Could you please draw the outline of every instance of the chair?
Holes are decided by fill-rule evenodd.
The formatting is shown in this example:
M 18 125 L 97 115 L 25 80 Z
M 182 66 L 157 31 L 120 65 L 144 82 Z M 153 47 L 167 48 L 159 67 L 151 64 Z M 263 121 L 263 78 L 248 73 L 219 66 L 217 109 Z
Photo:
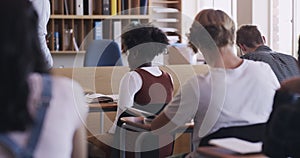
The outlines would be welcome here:
M 172 155 L 173 151 L 174 143 L 174 135 L 172 134 L 157 135 L 151 132 L 150 131 L 150 126 L 148 126 L 143 122 L 144 118 L 140 117 L 124 117 L 120 119 L 124 122 L 122 126 L 120 133 L 120 137 L 121 139 L 120 144 L 123 148 L 123 150 L 121 150 L 121 157 L 138 158 L 140 157 L 145 158 L 149 158 L 156 157 L 163 158 Z M 163 142 L 171 142 L 166 145 L 162 147 L 158 146 Z M 130 148 L 132 151 L 133 149 L 138 152 L 125 152 L 125 150 Z M 129 144 L 131 144 L 129 148 L 127 146 L 128 141 L 130 141 Z M 154 148 L 157 147 L 157 149 Z
M 88 47 L 87 51 L 85 55 L 84 64 L 85 67 L 104 66 L 121 66 L 123 65 L 121 57 L 121 52 L 119 47 L 117 43 L 112 40 L 108 40 L 104 39 L 102 40 L 95 40 L 90 43 Z

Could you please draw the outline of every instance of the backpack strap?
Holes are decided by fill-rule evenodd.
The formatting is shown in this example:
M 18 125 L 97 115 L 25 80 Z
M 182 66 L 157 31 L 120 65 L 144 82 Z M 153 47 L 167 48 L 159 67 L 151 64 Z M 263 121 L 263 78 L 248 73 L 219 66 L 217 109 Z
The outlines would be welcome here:
M 39 139 L 41 132 L 43 124 L 47 109 L 51 100 L 52 84 L 51 76 L 47 75 L 42 75 L 43 83 L 43 89 L 41 98 L 41 102 L 39 104 L 36 116 L 29 139 L 28 140 L 27 146 L 24 148 L 19 147 L 19 145 L 14 142 L 11 138 L 4 134 L 0 134 L 0 142 L 1 142 L 12 151 L 16 158 L 21 158 L 19 157 L 27 158 L 34 157 L 32 156 L 34 149 L 35 149 Z

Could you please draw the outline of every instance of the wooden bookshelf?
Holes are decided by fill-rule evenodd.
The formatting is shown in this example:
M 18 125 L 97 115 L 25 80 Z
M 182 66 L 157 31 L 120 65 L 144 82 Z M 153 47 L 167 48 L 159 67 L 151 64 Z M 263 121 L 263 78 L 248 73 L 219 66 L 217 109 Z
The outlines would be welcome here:
M 120 21 L 121 23 L 121 29 L 127 25 L 132 21 L 138 21 L 142 23 L 148 23 L 150 18 L 149 11 L 148 7 L 152 0 L 148 0 L 146 5 L 147 9 L 145 14 L 138 8 L 136 8 L 140 6 L 140 0 L 82 0 L 81 4 L 80 0 L 50 0 L 51 4 L 51 13 L 50 19 L 47 26 L 48 32 L 47 41 L 48 39 L 48 46 L 50 49 L 51 53 L 56 55 L 61 54 L 77 54 L 75 43 L 78 45 L 79 49 L 79 53 L 84 53 L 87 48 L 86 41 L 92 40 L 95 38 L 94 32 L 95 22 L 102 21 L 103 37 L 105 39 L 114 39 L 114 26 L 115 22 Z M 103 5 L 104 1 L 108 1 L 109 3 L 114 4 L 111 2 L 115 1 L 115 5 L 114 8 L 117 13 L 116 14 L 112 12 L 112 5 L 109 6 L 110 14 L 106 15 L 103 11 L 104 10 Z M 82 13 L 77 7 L 77 1 L 81 5 Z M 126 7 L 122 6 L 124 2 L 126 3 Z M 90 4 L 86 4 L 85 2 L 91 2 Z M 73 38 L 75 38 L 75 42 L 74 42 Z
M 155 25 L 159 27 L 167 33 L 170 43 L 173 44 L 171 43 L 181 42 L 182 29 L 181 28 L 181 15 L 182 11 L 181 4 L 181 0 L 152 0 L 151 3 L 150 11 L 151 19 L 150 21 Z
M 148 23 L 150 22 L 161 28 L 167 33 L 168 37 L 175 38 L 175 42 L 182 42 L 181 36 L 182 32 L 181 23 L 181 13 L 182 9 L 181 6 L 182 0 L 147 0 L 146 11 L 144 15 L 144 10 L 137 8 L 141 4 L 141 0 L 115 0 L 117 7 L 117 13 L 113 15 L 112 14 L 104 15 L 102 7 L 103 0 L 82 0 L 85 2 L 92 2 L 91 9 L 85 9 L 83 5 L 83 14 L 77 14 L 76 7 L 77 0 L 50 0 L 51 6 L 51 16 L 47 26 L 48 32 L 47 38 L 49 47 L 54 60 L 54 66 L 57 67 L 79 67 L 83 66 L 84 54 L 86 51 L 90 40 L 94 40 L 96 36 L 96 30 L 95 25 L 102 21 L 103 39 L 115 39 L 117 33 L 113 30 L 117 28 L 121 28 L 121 30 L 131 22 L 134 21 L 138 21 L 142 23 Z M 59 48 L 56 50 L 56 39 L 55 37 L 58 33 L 59 39 L 58 37 Z M 73 36 L 79 48 L 79 51 L 75 51 L 75 45 L 74 47 Z M 154 11 L 156 7 L 163 8 L 167 8 L 166 10 Z M 122 8 L 123 2 L 127 2 L 127 6 Z M 80 61 L 75 63 L 74 65 L 75 59 Z M 64 6 L 66 1 L 67 7 Z M 120 40 L 120 38 L 116 40 Z

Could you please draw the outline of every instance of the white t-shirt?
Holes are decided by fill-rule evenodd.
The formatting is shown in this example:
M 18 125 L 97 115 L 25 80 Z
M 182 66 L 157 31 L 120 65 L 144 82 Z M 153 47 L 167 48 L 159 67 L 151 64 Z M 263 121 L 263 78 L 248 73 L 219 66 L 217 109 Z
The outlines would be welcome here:
M 193 144 L 195 148 L 199 145 L 201 138 L 223 127 L 247 125 L 266 122 L 272 109 L 273 99 L 275 92 L 280 86 L 280 85 L 274 73 L 268 64 L 261 62 L 256 62 L 248 60 L 243 60 L 243 63 L 238 67 L 234 69 L 210 68 L 208 73 L 204 75 L 199 75 L 192 78 L 184 84 L 181 90 L 165 108 L 164 112 L 169 119 L 178 126 L 181 126 L 193 119 L 195 123 L 193 137 Z
M 49 67 L 52 67 L 53 65 L 53 60 L 48 47 L 47 44 L 45 36 L 47 35 L 47 24 L 49 20 L 50 16 L 50 4 L 49 0 L 30 0 L 35 8 L 39 18 L 37 19 L 39 20 L 38 25 L 38 31 L 39 39 L 41 44 L 41 48 L 44 54 L 46 60 Z
M 115 131 L 117 123 L 119 117 L 128 107 L 132 107 L 134 102 L 134 97 L 137 92 L 141 89 L 142 85 L 142 79 L 140 75 L 136 72 L 134 71 L 130 71 L 124 75 L 120 82 L 119 92 L 119 96 L 117 112 L 115 120 L 112 126 L 109 131 L 109 133 L 115 133 Z M 150 73 L 154 76 L 159 76 L 163 74 L 159 68 L 160 67 L 144 67 L 140 68 Z
M 87 116 L 88 108 L 84 101 L 83 92 L 82 88 L 76 83 L 66 78 L 56 77 L 52 77 L 52 98 L 46 114 L 41 134 L 37 145 L 34 151 L 34 157 L 39 158 L 50 158 L 59 157 L 64 158 L 71 157 L 72 150 L 73 146 L 73 140 L 74 132 L 85 123 L 85 120 Z M 42 80 L 41 75 L 37 74 L 31 74 L 28 81 L 31 92 L 30 97 L 28 104 L 30 113 L 34 115 L 36 110 L 37 104 L 40 98 L 42 90 Z M 22 146 L 26 144 L 26 140 L 29 136 L 29 131 L 24 132 L 13 132 L 9 133 L 10 137 Z M 3 150 L 0 146 L 0 157 L 4 157 Z

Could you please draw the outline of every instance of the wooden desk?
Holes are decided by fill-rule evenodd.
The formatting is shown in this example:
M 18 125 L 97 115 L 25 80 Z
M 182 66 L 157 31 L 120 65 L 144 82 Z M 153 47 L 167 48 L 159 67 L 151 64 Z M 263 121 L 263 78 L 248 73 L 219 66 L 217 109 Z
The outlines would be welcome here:
M 266 158 L 268 157 L 263 154 L 259 153 L 255 154 L 240 154 L 230 150 L 223 148 L 213 146 L 215 147 L 199 147 L 197 150 L 197 152 L 199 155 L 200 156 L 208 158 Z
M 94 103 L 88 104 L 89 108 L 89 112 L 106 112 L 117 111 L 117 104 L 116 102 L 112 102 L 110 103 Z
M 100 112 L 100 134 L 104 133 L 104 117 L 103 112 L 110 112 L 117 111 L 117 104 L 116 102 L 113 102 L 109 103 L 94 103 L 88 104 L 89 108 L 89 112 Z
M 144 117 L 123 117 L 119 120 L 126 124 L 123 124 L 123 128 L 129 129 L 137 131 L 150 131 L 151 129 L 151 125 L 144 122 Z M 186 123 L 185 126 L 180 127 L 177 129 L 176 129 L 174 133 L 191 133 L 190 136 L 190 147 L 189 151 L 192 151 L 193 149 L 192 137 L 192 133 L 194 128 L 194 123 Z

